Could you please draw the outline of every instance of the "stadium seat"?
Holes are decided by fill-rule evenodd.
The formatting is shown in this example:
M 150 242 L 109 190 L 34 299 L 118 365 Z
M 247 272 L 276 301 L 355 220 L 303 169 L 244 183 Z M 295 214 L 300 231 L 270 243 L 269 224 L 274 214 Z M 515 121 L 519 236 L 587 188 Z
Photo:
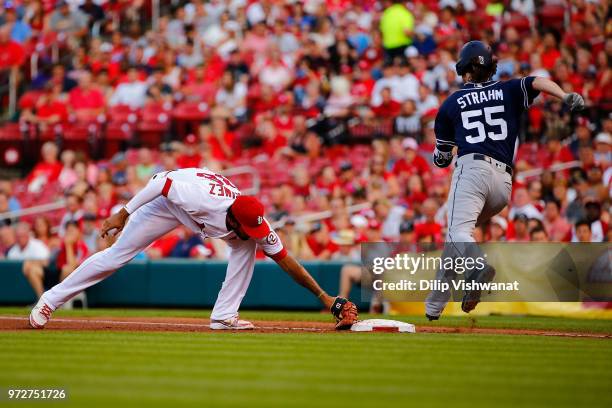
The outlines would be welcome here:
M 518 34 L 527 34 L 530 30 L 530 22 L 528 18 L 524 15 L 520 13 L 516 12 L 511 12 L 509 19 L 505 23 L 504 27 L 511 27 L 517 30 Z
M 111 107 L 107 115 L 108 123 L 124 123 L 135 124 L 138 120 L 140 116 L 140 111 L 129 106 L 125 105 L 117 105 L 112 107 Z
M 565 11 L 565 7 L 560 4 L 545 4 L 539 9 L 538 14 L 539 22 L 542 27 L 553 28 L 557 29 L 562 30 L 564 23 Z
M 91 151 L 92 146 L 95 141 L 95 137 L 98 132 L 98 124 L 91 122 L 89 123 L 76 123 L 66 127 L 62 133 L 62 144 L 64 149 L 71 149 L 71 150 L 84 152 L 89 155 Z
M 135 125 L 127 122 L 114 122 L 114 121 L 107 124 L 105 131 L 102 146 L 103 144 L 104 157 L 111 157 L 120 150 L 125 150 L 133 141 Z
M 170 128 L 171 122 L 171 110 L 172 108 L 170 104 L 152 104 L 145 106 L 141 112 L 141 119 L 138 123 L 137 130 L 139 143 L 144 146 L 151 147 L 158 147 L 164 136 Z
M 203 102 L 184 102 L 177 105 L 173 112 L 173 117 L 176 125 L 177 137 L 184 137 L 188 132 L 195 132 L 201 122 L 209 117 L 209 105 Z

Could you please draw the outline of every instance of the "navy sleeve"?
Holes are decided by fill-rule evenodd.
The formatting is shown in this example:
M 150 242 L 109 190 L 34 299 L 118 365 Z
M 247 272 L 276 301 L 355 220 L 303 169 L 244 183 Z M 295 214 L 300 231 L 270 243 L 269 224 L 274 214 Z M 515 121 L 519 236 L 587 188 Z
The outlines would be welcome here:
M 540 92 L 533 87 L 533 83 L 536 77 L 532 76 L 528 76 L 530 77 L 525 77 L 520 80 L 523 82 L 523 87 L 525 94 L 526 103 L 526 107 L 530 106 L 533 102 L 534 99 L 538 96 Z
M 533 82 L 536 78 L 532 76 L 529 76 L 518 79 L 513 79 L 509 81 L 510 88 L 515 100 L 523 109 L 527 109 L 531 104 L 535 98 L 539 95 L 539 91 L 533 88 Z
M 434 128 L 436 139 L 436 146 L 440 151 L 445 152 L 451 151 L 456 144 L 454 129 L 452 122 L 449 118 L 447 113 L 445 109 L 445 104 L 443 104 L 439 110 L 436 116 Z

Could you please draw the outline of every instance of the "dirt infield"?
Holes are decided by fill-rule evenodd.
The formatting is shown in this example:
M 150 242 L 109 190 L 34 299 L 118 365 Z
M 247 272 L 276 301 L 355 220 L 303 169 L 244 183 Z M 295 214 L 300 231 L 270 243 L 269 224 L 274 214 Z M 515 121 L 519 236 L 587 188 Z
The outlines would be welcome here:
M 212 332 L 208 327 L 208 320 L 196 318 L 157 318 L 135 317 L 98 317 L 92 318 L 83 317 L 79 318 L 55 318 L 46 326 L 45 330 L 80 330 L 103 331 L 125 331 L 144 332 L 148 331 L 163 332 Z M 580 332 L 567 332 L 547 330 L 514 329 L 426 326 L 416 326 L 417 333 L 484 334 L 507 335 L 524 335 L 570 337 L 578 337 L 612 339 L 612 334 Z M 293 332 L 330 333 L 335 332 L 332 323 L 300 321 L 255 321 L 256 328 L 253 332 L 266 333 L 288 333 Z M 0 316 L 0 331 L 8 331 L 31 330 L 27 318 L 15 316 Z

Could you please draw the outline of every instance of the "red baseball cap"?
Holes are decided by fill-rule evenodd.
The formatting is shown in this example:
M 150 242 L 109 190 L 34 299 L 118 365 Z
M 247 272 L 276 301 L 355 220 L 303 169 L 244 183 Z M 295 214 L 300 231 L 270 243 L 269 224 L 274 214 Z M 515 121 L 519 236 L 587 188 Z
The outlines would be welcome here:
M 231 211 L 233 215 L 240 224 L 246 234 L 253 238 L 257 239 L 262 238 L 269 234 L 270 228 L 264 218 L 264 206 L 258 199 L 252 196 L 238 196 L 235 200 L 231 207 Z
M 184 139 L 186 145 L 196 145 L 198 142 L 197 137 L 193 134 L 189 134 L 185 137 L 185 141 Z

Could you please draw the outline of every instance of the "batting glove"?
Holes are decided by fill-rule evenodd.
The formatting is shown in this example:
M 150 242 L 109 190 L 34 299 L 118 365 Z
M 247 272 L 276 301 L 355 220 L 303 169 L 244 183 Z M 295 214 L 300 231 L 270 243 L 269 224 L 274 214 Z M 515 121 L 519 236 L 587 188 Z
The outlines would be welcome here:
M 453 154 L 452 151 L 447 152 L 439 151 L 436 147 L 433 154 L 433 161 L 436 166 L 442 168 L 448 167 L 452 162 L 453 158 Z
M 571 111 L 579 111 L 584 109 L 585 107 L 585 102 L 583 98 L 580 94 L 576 93 L 567 93 L 563 98 L 563 103 L 570 108 Z

